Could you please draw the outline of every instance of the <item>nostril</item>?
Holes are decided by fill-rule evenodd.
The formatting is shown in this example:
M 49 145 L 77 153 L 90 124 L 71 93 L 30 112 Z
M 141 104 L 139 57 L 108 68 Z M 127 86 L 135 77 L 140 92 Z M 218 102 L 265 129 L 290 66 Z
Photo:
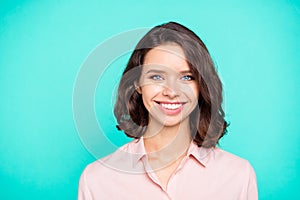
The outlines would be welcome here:
M 172 97 L 173 99 L 173 97 L 178 95 L 176 90 L 172 88 L 166 87 L 165 87 L 163 91 L 163 95 Z

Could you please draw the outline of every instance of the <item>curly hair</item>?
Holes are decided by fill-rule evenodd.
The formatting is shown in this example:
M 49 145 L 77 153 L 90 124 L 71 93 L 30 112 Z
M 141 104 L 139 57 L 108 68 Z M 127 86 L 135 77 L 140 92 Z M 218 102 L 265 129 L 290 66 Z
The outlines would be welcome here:
M 144 133 L 148 124 L 149 116 L 148 112 L 143 103 L 142 97 L 136 89 L 134 83 L 140 78 L 142 65 L 146 54 L 155 47 L 168 43 L 175 43 L 182 48 L 191 71 L 194 76 L 199 88 L 198 107 L 190 115 L 190 123 L 192 138 L 198 145 L 207 148 L 214 147 L 227 131 L 228 123 L 224 120 L 225 115 L 222 106 L 223 97 L 222 94 L 222 84 L 218 75 L 211 57 L 207 48 L 201 39 L 192 31 L 186 27 L 176 22 L 169 22 L 152 28 L 137 44 L 132 54 L 122 75 L 119 85 L 117 99 L 115 104 L 114 113 L 118 123 L 117 128 L 124 131 L 127 136 L 133 138 L 140 138 Z

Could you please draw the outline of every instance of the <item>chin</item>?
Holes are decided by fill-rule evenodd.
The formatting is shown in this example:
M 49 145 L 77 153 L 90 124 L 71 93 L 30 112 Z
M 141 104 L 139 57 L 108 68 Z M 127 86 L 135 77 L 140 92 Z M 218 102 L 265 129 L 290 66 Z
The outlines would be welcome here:
M 167 122 L 163 123 L 163 126 L 168 127 L 173 127 L 181 125 L 180 124 L 178 121 L 177 123 L 171 122 Z
M 178 126 L 182 125 L 186 123 L 188 123 L 189 119 L 188 117 L 185 117 L 181 115 L 173 116 L 169 116 L 158 114 L 156 115 L 152 115 L 153 122 L 156 122 L 156 125 L 160 126 L 169 127 L 169 128 Z
M 180 125 L 182 122 L 182 120 L 168 119 L 170 120 L 167 119 L 165 120 L 162 122 L 160 122 L 164 125 L 163 126 L 167 127 L 171 127 L 180 126 Z

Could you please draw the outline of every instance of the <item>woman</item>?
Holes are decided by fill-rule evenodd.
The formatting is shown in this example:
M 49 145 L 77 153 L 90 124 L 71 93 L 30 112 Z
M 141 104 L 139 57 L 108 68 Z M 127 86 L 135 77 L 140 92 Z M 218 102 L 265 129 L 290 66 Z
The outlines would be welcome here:
M 221 106 L 222 102 L 222 85 L 206 46 L 196 34 L 182 25 L 174 22 L 170 22 L 153 28 L 140 40 L 131 56 L 120 81 L 114 113 L 118 123 L 117 128 L 135 140 L 121 147 L 114 153 L 87 166 L 80 179 L 78 199 L 82 200 L 95 199 L 219 199 L 225 200 L 242 199 L 254 200 L 258 198 L 255 172 L 248 161 L 224 151 L 216 146 L 220 138 L 226 133 L 227 123 L 224 118 L 224 112 Z

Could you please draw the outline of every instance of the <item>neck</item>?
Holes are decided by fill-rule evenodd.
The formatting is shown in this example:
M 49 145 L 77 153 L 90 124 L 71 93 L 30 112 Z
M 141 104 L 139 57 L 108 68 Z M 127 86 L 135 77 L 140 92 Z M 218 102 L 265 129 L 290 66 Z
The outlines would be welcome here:
M 186 154 L 191 142 L 191 137 L 190 133 L 189 120 L 184 123 L 180 123 L 179 125 L 173 126 L 168 127 L 164 126 L 160 128 L 154 127 L 149 123 L 147 130 L 143 138 L 146 152 L 150 160 L 157 160 L 164 163 L 169 163 L 173 161 Z

